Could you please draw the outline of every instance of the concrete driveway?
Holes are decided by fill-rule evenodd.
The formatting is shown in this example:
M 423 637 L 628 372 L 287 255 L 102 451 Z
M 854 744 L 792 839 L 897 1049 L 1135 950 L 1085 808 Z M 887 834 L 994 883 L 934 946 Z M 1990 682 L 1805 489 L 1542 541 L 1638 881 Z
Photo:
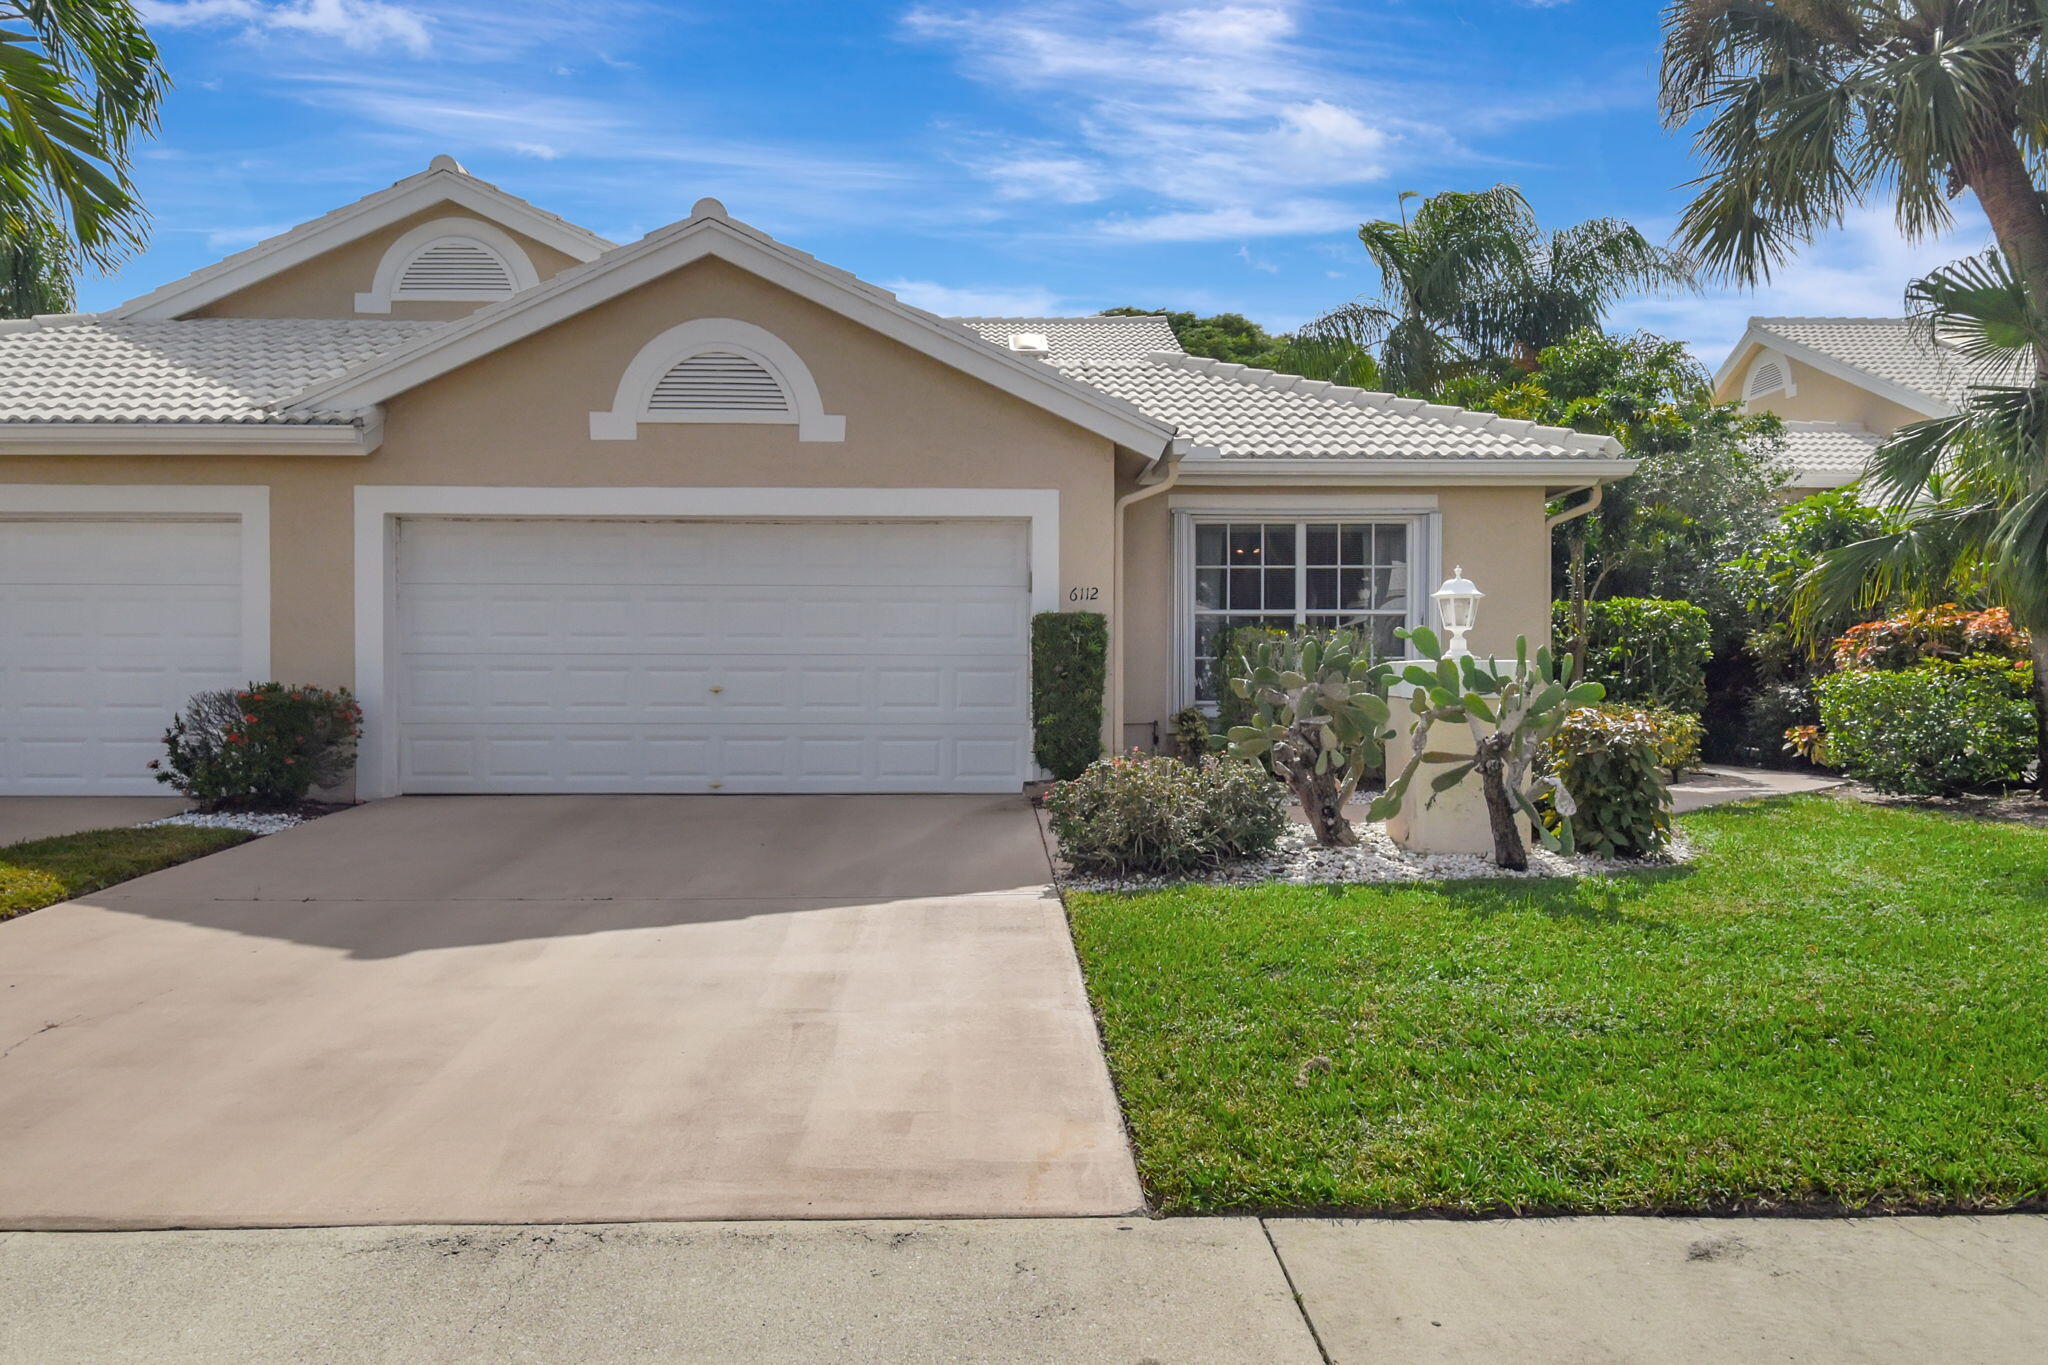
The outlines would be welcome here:
M 369 805 L 0 926 L 0 1228 L 76 1228 L 1118 1213 L 1142 1199 L 1032 812 L 1019 797 L 415 797 Z

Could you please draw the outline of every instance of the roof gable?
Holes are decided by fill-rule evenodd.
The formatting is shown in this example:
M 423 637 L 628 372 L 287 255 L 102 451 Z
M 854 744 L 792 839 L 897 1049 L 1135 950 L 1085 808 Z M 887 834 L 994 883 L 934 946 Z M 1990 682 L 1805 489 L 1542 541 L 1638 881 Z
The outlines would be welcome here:
M 1983 380 L 1946 349 L 1922 339 L 1905 318 L 1752 317 L 1746 332 L 1715 375 L 1717 391 L 1746 372 L 1747 364 L 1758 348 L 1777 352 L 1927 417 L 1948 415 L 1973 383 Z
M 287 404 L 287 409 L 361 411 L 708 256 L 718 258 L 1148 457 L 1166 453 L 1174 429 L 1116 397 L 1069 377 L 1056 368 L 991 345 L 966 327 L 904 304 L 892 294 L 729 218 L 717 200 L 700 200 L 691 217 L 553 278 L 304 390 Z
M 590 262 L 612 246 L 611 242 L 465 172 L 451 157 L 436 156 L 428 169 L 119 305 L 104 316 L 118 321 L 159 321 L 180 317 L 352 242 L 441 205 L 453 205 L 547 245 L 580 262 Z

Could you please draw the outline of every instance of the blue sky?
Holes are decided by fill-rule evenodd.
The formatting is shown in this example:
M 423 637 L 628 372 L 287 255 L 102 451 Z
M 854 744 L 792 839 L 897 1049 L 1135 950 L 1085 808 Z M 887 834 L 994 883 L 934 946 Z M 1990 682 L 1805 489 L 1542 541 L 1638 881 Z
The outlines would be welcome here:
M 717 195 L 734 215 L 938 312 L 1084 312 L 1120 304 L 1239 311 L 1280 329 L 1377 286 L 1352 233 L 1360 220 L 1393 215 L 1399 192 L 1518 183 L 1551 226 L 1609 213 L 1668 234 L 1692 171 L 1686 141 L 1661 130 L 1654 105 L 1658 3 L 1642 0 L 922 0 L 901 3 L 636 0 L 141 0 L 178 86 L 138 175 L 156 222 L 154 244 L 114 278 L 84 281 L 81 307 L 106 307 L 421 168 L 434 152 L 609 237 L 626 241 L 683 215 L 699 196 Z M 1876 208 L 1854 216 L 1769 289 L 1631 302 L 1615 320 L 1681 337 L 1715 363 L 1753 313 L 1895 313 L 1907 278 L 1982 242 L 1974 213 L 1953 242 L 1905 245 Z

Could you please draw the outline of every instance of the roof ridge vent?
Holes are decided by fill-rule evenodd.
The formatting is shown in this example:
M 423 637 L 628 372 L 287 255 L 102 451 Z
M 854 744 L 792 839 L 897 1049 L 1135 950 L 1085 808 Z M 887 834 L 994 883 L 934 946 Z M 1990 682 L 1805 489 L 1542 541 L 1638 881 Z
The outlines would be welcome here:
M 1020 332 L 1011 334 L 1008 340 L 1009 349 L 1019 355 L 1036 359 L 1049 359 L 1051 349 L 1049 337 L 1044 332 Z

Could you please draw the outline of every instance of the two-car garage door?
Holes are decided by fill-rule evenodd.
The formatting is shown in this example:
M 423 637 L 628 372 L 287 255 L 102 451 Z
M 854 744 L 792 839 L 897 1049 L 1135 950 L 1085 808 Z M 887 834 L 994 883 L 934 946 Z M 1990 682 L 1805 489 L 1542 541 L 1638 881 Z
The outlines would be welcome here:
M 1028 573 L 1024 522 L 686 521 L 406 518 L 398 523 L 395 684 L 399 788 L 411 792 L 661 791 L 1014 791 L 1028 776 Z

